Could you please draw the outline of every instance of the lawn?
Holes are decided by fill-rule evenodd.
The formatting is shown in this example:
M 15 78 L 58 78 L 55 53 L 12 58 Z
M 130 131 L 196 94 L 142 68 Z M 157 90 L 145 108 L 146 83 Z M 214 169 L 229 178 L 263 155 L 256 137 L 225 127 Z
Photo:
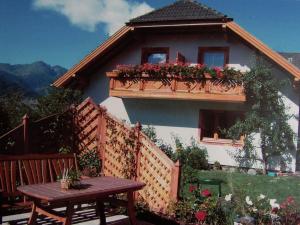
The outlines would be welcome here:
M 254 199 L 261 194 L 265 195 L 269 198 L 275 198 L 280 202 L 284 200 L 287 196 L 293 196 L 300 205 L 300 178 L 296 177 L 272 177 L 261 175 L 250 175 L 236 172 L 212 171 L 197 171 L 198 174 L 197 177 L 205 179 L 207 178 L 211 179 L 211 178 L 223 180 L 226 184 L 222 184 L 222 195 L 238 192 L 248 195 Z M 217 187 L 208 185 L 203 185 L 201 189 L 208 188 L 214 194 L 218 194 Z M 186 188 L 187 191 L 189 184 L 185 184 Z

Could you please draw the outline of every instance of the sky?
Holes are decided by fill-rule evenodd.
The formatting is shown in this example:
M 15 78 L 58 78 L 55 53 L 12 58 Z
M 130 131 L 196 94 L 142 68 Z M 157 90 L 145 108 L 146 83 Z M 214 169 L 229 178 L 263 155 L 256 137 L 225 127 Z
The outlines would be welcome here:
M 21 64 L 42 60 L 51 65 L 58 65 L 69 68 L 80 61 L 86 55 L 104 41 L 129 19 L 166 5 L 171 4 L 175 0 L 60 0 L 0 0 L 0 63 Z M 277 51 L 300 52 L 300 0 L 198 0 L 201 2 L 233 18 L 236 22 Z

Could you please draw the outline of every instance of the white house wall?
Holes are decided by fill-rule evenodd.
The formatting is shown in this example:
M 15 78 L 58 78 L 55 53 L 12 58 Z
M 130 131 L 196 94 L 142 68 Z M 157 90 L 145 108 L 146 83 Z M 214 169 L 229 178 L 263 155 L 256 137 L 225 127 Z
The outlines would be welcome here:
M 140 64 L 141 60 L 141 51 L 142 47 L 170 47 L 170 54 L 169 58 L 170 62 L 175 61 L 176 53 L 179 52 L 185 56 L 187 62 L 193 63 L 197 63 L 199 47 L 219 47 L 228 46 L 230 49 L 229 64 L 239 69 L 246 70 L 250 68 L 253 64 L 254 56 L 254 51 L 235 38 L 229 37 L 228 41 L 224 40 L 223 36 L 203 35 L 180 34 L 178 35 L 148 35 L 143 42 L 136 42 L 124 49 L 104 66 L 103 66 L 92 76 L 89 86 L 85 89 L 84 94 L 91 97 L 97 102 L 107 107 L 108 111 L 116 116 L 133 124 L 138 120 L 144 125 L 151 125 L 155 127 L 159 138 L 161 138 L 168 143 L 173 144 L 172 135 L 177 135 L 186 144 L 190 142 L 191 136 L 199 141 L 199 109 L 241 110 L 244 106 L 241 104 L 217 103 L 198 101 L 192 101 L 136 99 L 125 99 L 109 97 L 109 83 L 105 73 L 114 69 L 120 64 Z M 218 161 L 222 164 L 227 165 L 238 165 L 228 153 L 228 151 L 235 151 L 235 148 L 231 146 L 205 145 L 207 148 L 210 162 Z M 298 96 L 293 89 L 283 91 L 285 102 L 289 108 L 288 112 L 292 114 L 298 115 L 299 111 L 299 101 Z M 285 72 L 278 68 L 274 68 L 274 72 L 279 79 L 290 77 Z M 298 120 L 293 117 L 290 121 L 293 131 L 298 134 Z

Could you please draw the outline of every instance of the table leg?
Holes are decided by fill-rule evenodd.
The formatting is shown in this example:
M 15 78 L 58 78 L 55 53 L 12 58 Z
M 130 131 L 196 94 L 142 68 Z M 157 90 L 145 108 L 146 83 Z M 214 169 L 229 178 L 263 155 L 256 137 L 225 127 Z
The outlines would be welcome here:
M 97 200 L 96 205 L 96 212 L 98 216 L 99 214 L 100 218 L 100 224 L 102 225 L 106 225 L 105 211 L 104 202 L 99 200 Z
M 32 209 L 30 217 L 28 223 L 30 225 L 35 225 L 36 223 L 37 218 L 38 214 L 36 210 L 36 202 L 33 202 L 32 207 Z
M 64 222 L 63 225 L 71 225 L 72 223 L 72 218 L 74 211 L 74 205 L 71 203 L 69 203 L 66 210 L 66 217 Z
M 127 195 L 128 200 L 127 207 L 128 214 L 131 225 L 138 225 L 136 218 L 134 207 L 134 192 L 128 192 Z

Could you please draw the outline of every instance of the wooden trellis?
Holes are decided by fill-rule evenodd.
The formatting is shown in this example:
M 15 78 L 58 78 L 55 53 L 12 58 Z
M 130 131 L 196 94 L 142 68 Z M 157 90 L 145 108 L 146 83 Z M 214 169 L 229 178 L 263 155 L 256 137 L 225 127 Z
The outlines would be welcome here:
M 175 163 L 170 159 L 141 131 L 141 127 L 138 122 L 134 128 L 106 112 L 105 108 L 97 105 L 89 98 L 77 107 L 77 124 L 79 127 L 79 138 L 81 141 L 81 150 L 93 148 L 97 146 L 102 162 L 102 173 L 107 176 L 125 177 L 138 180 L 146 183 L 146 187 L 136 195 L 137 199 L 144 201 L 148 205 L 151 210 L 158 211 L 165 211 L 168 205 L 173 201 L 177 201 L 179 184 L 180 170 L 179 162 Z

